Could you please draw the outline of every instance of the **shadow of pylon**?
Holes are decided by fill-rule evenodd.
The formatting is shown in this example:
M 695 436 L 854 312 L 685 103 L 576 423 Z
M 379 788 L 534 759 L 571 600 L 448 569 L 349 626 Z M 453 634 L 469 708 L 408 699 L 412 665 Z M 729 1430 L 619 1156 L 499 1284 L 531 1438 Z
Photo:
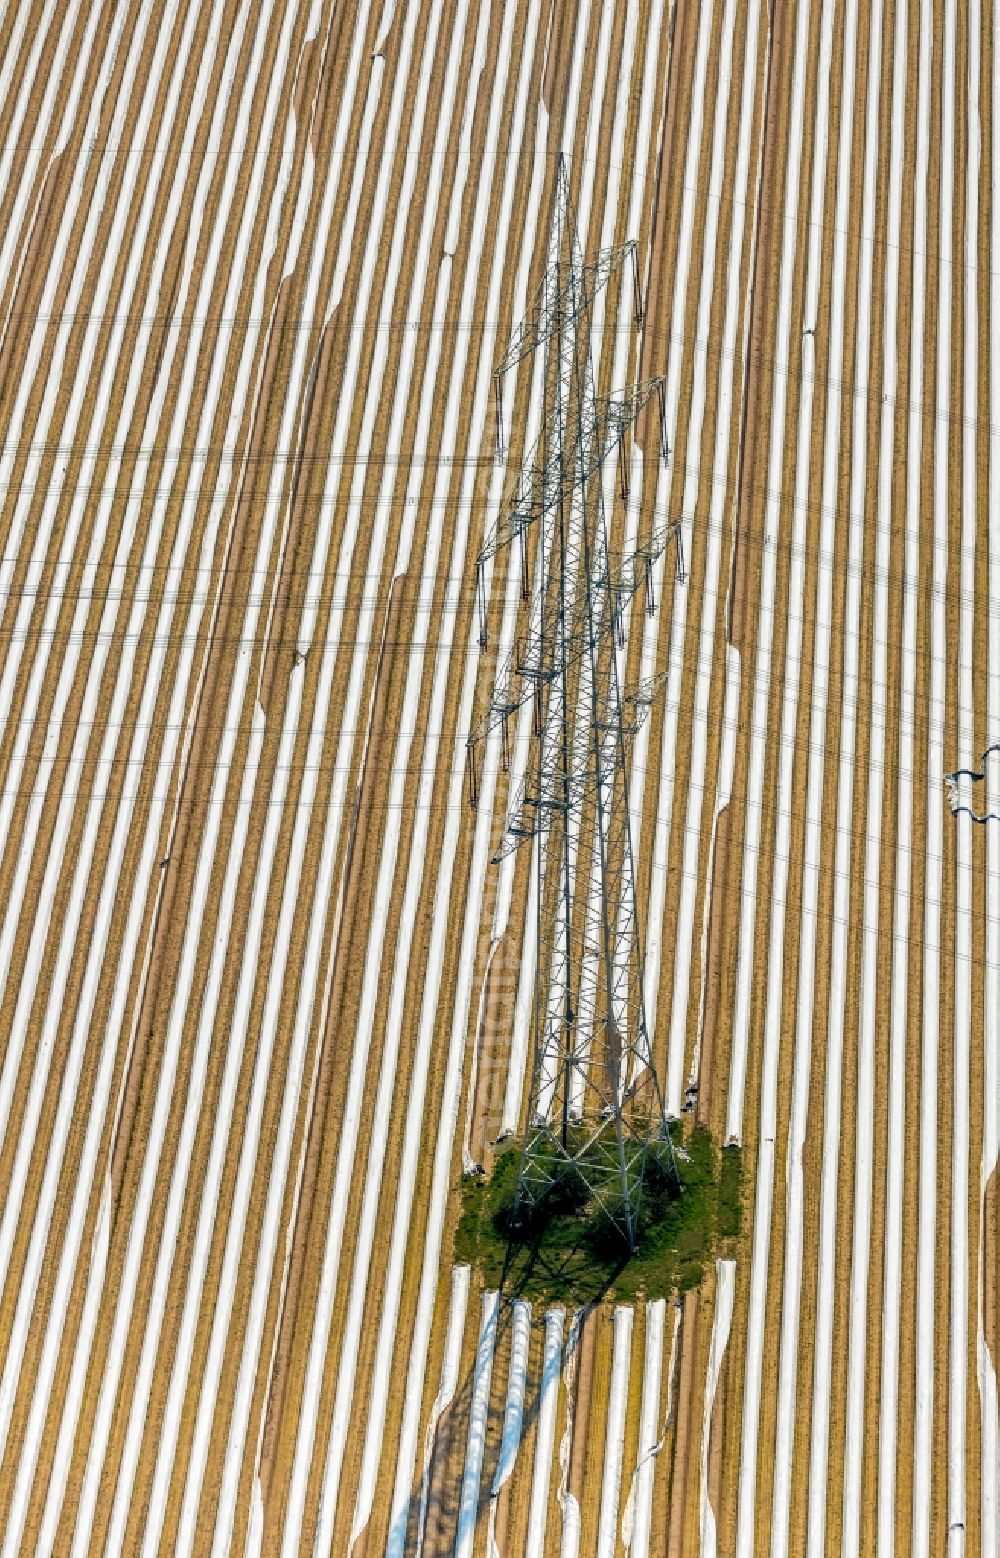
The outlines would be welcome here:
M 473 1361 L 435 1425 L 429 1458 L 422 1454 L 405 1513 L 407 1558 L 451 1558 L 455 1548 L 465 1480 L 469 1427 L 476 1382 L 476 1367 Z M 508 1372 L 497 1372 L 496 1363 L 507 1355 L 507 1340 L 512 1329 L 514 1306 L 540 1268 L 558 1277 L 537 1239 L 532 1242 L 527 1266 L 514 1277 L 515 1265 L 525 1245 L 507 1243 L 499 1288 L 499 1303 L 495 1328 L 490 1396 L 476 1508 L 476 1524 L 487 1517 L 498 1464 L 509 1385 Z M 521 1438 L 523 1443 L 540 1409 L 541 1369 L 529 1366 L 522 1413 Z M 578 1306 L 533 1304 L 532 1328 L 544 1326 L 544 1316 L 548 1307 L 561 1307 L 570 1315 L 577 1306 L 583 1314 L 600 1307 L 614 1282 L 613 1274 Z M 464 1324 L 475 1324 L 478 1345 L 481 1319 L 471 1304 Z M 566 1343 L 564 1335 L 563 1370 Z

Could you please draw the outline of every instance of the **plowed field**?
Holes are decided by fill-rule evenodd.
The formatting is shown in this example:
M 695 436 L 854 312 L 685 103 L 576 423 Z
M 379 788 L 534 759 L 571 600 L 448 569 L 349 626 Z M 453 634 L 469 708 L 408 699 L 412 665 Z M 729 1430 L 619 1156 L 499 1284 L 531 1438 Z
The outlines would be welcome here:
M 664 1558 L 894 1554 L 1000 1557 L 1000 1178 L 1000 821 L 978 823 L 1000 791 L 983 749 L 1000 739 L 1000 423 L 1000 39 L 995 8 L 933 0 L 505 0 L 0 0 L 0 1549 L 4 1555 L 231 1554 Z M 684 579 L 668 554 L 630 612 L 628 674 L 666 682 L 632 752 L 632 804 L 649 1016 L 670 1110 L 743 1147 L 745 1201 L 740 1248 L 679 1301 L 544 1310 L 493 1292 L 452 1258 L 462 1176 L 526 1110 L 534 931 L 531 848 L 491 864 L 531 721 L 517 731 L 510 775 L 490 748 L 475 812 L 466 787 L 465 739 L 520 621 L 516 558 L 491 574 L 488 651 L 480 653 L 474 559 L 541 421 L 541 376 L 528 358 L 507 381 L 507 463 L 495 459 L 491 372 L 543 274 L 560 153 L 587 251 L 636 239 L 646 315 L 636 329 L 630 277 L 609 287 L 595 311 L 594 365 L 601 393 L 665 374 L 669 463 L 652 412 L 638 426 L 627 500 L 608 467 L 607 506 L 620 545 L 663 515 L 682 520 Z

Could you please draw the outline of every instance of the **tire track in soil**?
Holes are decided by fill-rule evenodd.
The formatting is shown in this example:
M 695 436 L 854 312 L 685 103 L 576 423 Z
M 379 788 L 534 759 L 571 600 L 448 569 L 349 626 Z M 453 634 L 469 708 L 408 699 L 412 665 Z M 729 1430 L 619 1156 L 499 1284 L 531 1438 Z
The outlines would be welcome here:
M 698 1292 L 692 1291 L 683 1295 L 673 1414 L 673 1433 L 668 1471 L 668 1523 L 666 1529 L 666 1558 L 685 1558 L 689 1550 L 692 1510 L 698 1507 L 696 1400 L 697 1390 L 696 1368 L 701 1320 Z
M 309 562 L 312 536 L 307 533 L 307 508 L 311 494 L 301 491 L 303 466 L 309 472 L 314 461 L 322 459 L 321 446 L 322 429 L 316 403 L 317 388 L 326 386 L 330 377 L 337 340 L 338 316 L 335 310 L 322 332 L 305 393 L 298 456 L 294 466 L 289 497 L 289 530 L 273 594 L 274 608 L 262 671 L 259 700 L 266 715 L 271 710 L 276 680 L 284 668 L 287 676 L 287 638 L 301 620 L 306 593 L 309 586 Z M 322 516 L 315 515 L 308 529 L 311 533 Z M 293 664 L 297 664 L 299 651 L 292 651 Z
M 45 282 L 53 229 L 57 230 L 62 201 L 66 198 L 74 167 L 67 152 L 54 157 L 42 179 L 35 220 L 26 242 L 23 268 L 17 278 L 13 302 L 15 326 L 13 333 L 7 332 L 0 343 L 0 381 L 10 394 L 19 377 L 24 354 L 30 329 Z M 7 396 L 0 392 L 0 415 Z
M 705 256 L 703 223 L 696 221 L 690 256 L 678 404 L 679 422 L 673 433 L 669 512 L 681 513 L 684 503 L 691 434 L 690 413 L 697 359 L 696 347 Z M 703 523 L 706 483 L 703 478 L 696 492 L 692 541 L 685 588 L 688 597 L 679 699 L 682 708 L 694 708 L 708 559 L 707 532 Z M 674 792 L 666 870 L 673 881 L 681 882 L 685 850 L 693 741 L 693 722 L 679 725 L 674 753 Z M 707 191 L 718 105 L 721 40 L 725 6 L 717 6 L 711 24 L 698 171 L 698 187 Z M 661 935 L 666 954 L 660 961 L 657 1006 L 658 1047 L 662 1050 L 672 1026 L 679 892 L 666 894 Z M 709 348 L 702 422 L 694 432 L 697 443 L 694 459 L 708 470 L 703 451 L 714 449 L 718 375 L 725 367 L 714 348 L 721 327 L 719 287 L 709 323 Z M 726 148 L 732 147 L 734 109 L 738 126 L 742 73 L 733 69 L 726 112 Z M 723 215 L 718 223 L 712 274 L 726 273 L 728 224 Z M 703 784 L 703 808 L 714 804 L 714 788 L 707 774 L 694 781 Z M 696 978 L 689 986 L 689 1012 L 691 1005 Z M 694 1040 L 688 1031 L 686 1050 Z M 742 7 L 737 16 L 746 18 Z M 702 862 L 698 861 L 700 883 Z
M 728 641 L 748 664 L 753 663 L 755 632 L 741 623 L 749 607 L 744 597 L 759 598 L 759 581 L 751 582 L 753 552 L 742 538 L 744 528 L 753 533 L 754 520 L 743 512 L 759 498 L 751 481 L 744 481 L 748 447 L 754 451 L 749 466 L 766 457 L 767 429 L 757 404 L 770 404 L 771 377 L 766 346 L 776 327 L 775 284 L 770 256 L 780 236 L 779 210 L 761 197 L 761 190 L 774 187 L 784 160 L 782 146 L 787 135 L 786 80 L 791 67 L 794 20 L 777 7 L 761 28 L 757 94 L 752 131 L 758 151 L 752 163 L 757 188 L 751 197 L 754 216 L 745 231 L 741 268 L 744 302 L 744 362 L 738 366 L 742 379 L 734 422 L 738 443 L 733 502 L 733 538 L 728 589 L 729 603 Z M 725 1013 L 732 1009 L 733 939 L 738 919 L 713 913 L 716 888 L 714 881 L 706 969 L 718 968 L 728 988 L 709 985 L 706 995 L 705 1045 L 709 1053 L 718 1054 Z M 739 797 L 746 794 L 749 722 L 741 717 L 734 764 L 731 797 L 721 838 L 717 839 L 714 873 L 717 881 L 732 882 L 730 850 L 742 861 L 744 819 Z M 747 1312 L 749 1269 L 738 1287 L 731 1348 L 740 1352 L 732 1367 L 742 1380 L 744 1337 L 739 1318 Z M 735 1474 L 730 1492 L 716 1513 L 721 1543 L 733 1538 L 738 1478 Z M 736 1447 L 741 1433 L 742 1399 L 730 1417 Z M 754 1046 L 752 1042 L 747 1087 L 754 1090 Z M 754 1118 L 753 1107 L 747 1108 L 747 1119 Z
M 342 927 L 334 956 L 328 1026 L 321 1052 L 314 1109 L 309 1124 L 309 1138 L 299 1207 L 311 1207 L 319 1168 L 319 1144 L 328 1140 L 326 1107 L 331 1091 L 330 1069 L 337 1063 L 340 1051 L 333 1043 L 333 1026 L 339 1017 L 340 997 L 348 975 L 356 918 L 360 918 L 362 891 L 368 899 L 371 885 L 363 882 L 364 870 L 379 839 L 383 819 L 378 792 L 382 754 L 392 735 L 385 719 L 390 696 L 391 664 L 385 665 L 381 650 L 375 668 L 374 694 L 368 740 L 351 813 L 341 894 L 343 902 Z M 275 1513 L 275 1478 L 284 1474 L 276 1459 L 278 1426 L 285 1418 L 284 1403 L 295 1382 L 290 1378 L 291 1354 L 306 1263 L 313 1241 L 310 1228 L 294 1238 L 284 1311 L 289 1318 L 276 1340 L 268 1413 L 260 1458 L 260 1479 L 268 1529 L 274 1539 L 282 1527 L 281 1517 Z M 400 618 L 399 593 L 393 583 L 386 609 L 382 643 L 395 640 Z M 309 1150 L 315 1140 L 318 1149 Z

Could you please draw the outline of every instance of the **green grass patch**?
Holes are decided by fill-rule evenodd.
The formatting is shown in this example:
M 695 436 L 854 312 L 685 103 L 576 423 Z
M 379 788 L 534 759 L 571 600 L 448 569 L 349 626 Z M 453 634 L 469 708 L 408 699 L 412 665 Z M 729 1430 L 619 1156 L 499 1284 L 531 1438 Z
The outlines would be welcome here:
M 732 1253 L 740 1232 L 742 1196 L 742 1153 L 736 1146 L 719 1149 L 708 1131 L 696 1126 L 679 1145 L 678 1160 L 682 1184 L 679 1194 L 662 1173 L 647 1171 L 638 1248 L 630 1257 L 611 1221 L 594 1210 L 572 1183 L 514 1226 L 512 1217 L 521 1149 L 514 1143 L 496 1157 L 491 1177 L 463 1179 L 461 1213 L 455 1240 L 455 1261 L 475 1266 L 487 1286 L 538 1302 L 563 1302 L 574 1307 L 607 1297 L 618 1300 L 669 1297 L 698 1286 L 708 1264 L 718 1256 Z

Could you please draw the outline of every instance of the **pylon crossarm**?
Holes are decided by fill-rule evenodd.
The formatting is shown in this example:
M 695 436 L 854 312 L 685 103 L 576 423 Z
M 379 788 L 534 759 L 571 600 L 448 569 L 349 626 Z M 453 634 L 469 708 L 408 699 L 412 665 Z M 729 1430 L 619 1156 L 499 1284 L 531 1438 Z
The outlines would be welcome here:
M 639 722 L 639 726 L 644 721 L 651 706 L 667 684 L 669 672 L 665 671 L 656 674 L 637 683 L 623 697 L 623 703 L 636 712 L 634 716 Z
M 564 331 L 588 310 L 599 293 L 615 273 L 627 263 L 638 247 L 633 239 L 623 244 L 600 252 L 594 260 L 574 268 L 561 261 L 549 265 L 540 284 L 533 307 L 515 331 L 506 352 L 494 370 L 494 379 L 499 378 L 515 367 L 527 356 Z
M 609 572 L 612 590 L 621 593 L 628 600 L 646 580 L 648 568 L 662 556 L 672 541 L 679 537 L 681 530 L 681 520 L 672 520 L 658 526 L 647 542 L 627 553 L 611 553 L 609 557 Z
M 574 489 L 597 472 L 634 425 L 646 404 L 665 382 L 662 378 L 655 378 L 631 391 L 614 396 L 596 398 L 592 410 L 588 408 L 585 437 L 576 460 L 567 464 L 562 447 L 543 430 L 531 451 L 512 492 L 478 556 L 477 563 L 480 567 L 521 536 L 552 506 L 567 499 Z
M 654 559 L 665 548 L 677 526 L 672 524 L 667 531 L 661 532 L 646 546 L 628 555 L 608 587 L 594 591 L 597 607 L 593 629 L 588 625 L 586 602 L 578 600 L 562 633 L 566 669 L 571 670 L 591 648 L 591 643 L 600 644 L 615 632 L 616 619 L 645 580 L 645 565 L 652 546 Z M 473 739 L 484 740 L 534 695 L 538 684 L 553 680 L 557 672 L 552 663 L 552 630 L 549 624 L 542 626 L 535 624 L 516 649 L 508 654 L 498 668 L 490 703 L 474 729 Z

